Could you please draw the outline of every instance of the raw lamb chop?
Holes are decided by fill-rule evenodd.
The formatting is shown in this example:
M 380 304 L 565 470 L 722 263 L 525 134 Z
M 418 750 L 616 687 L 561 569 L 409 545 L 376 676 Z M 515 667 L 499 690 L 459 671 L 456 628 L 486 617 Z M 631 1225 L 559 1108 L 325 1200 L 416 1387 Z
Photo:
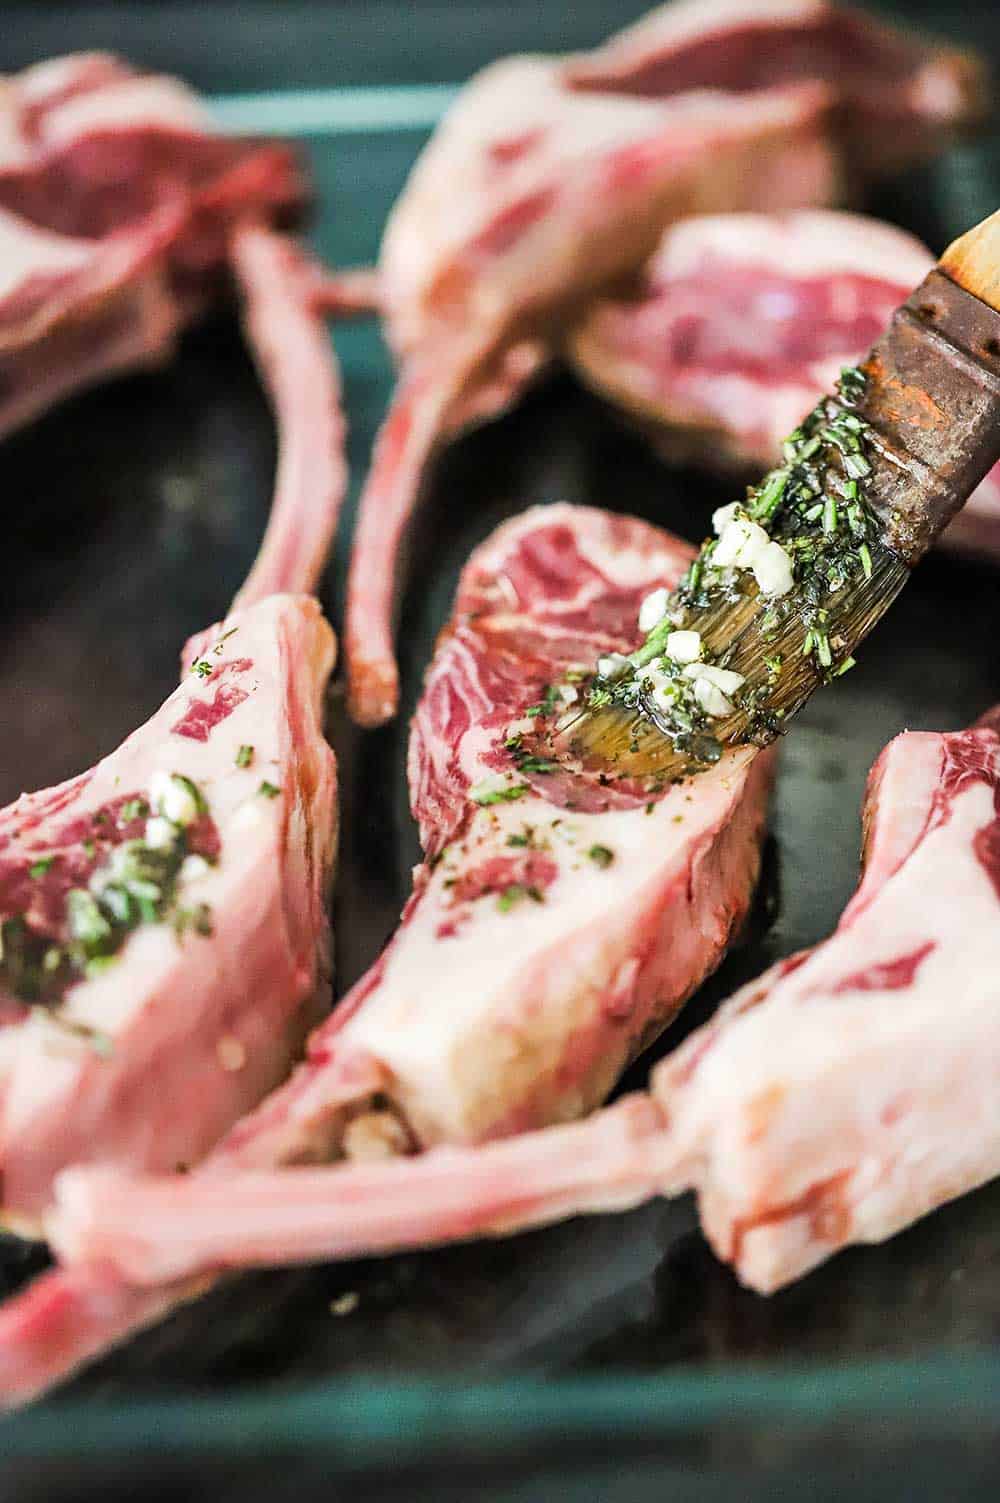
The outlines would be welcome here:
M 55 789 L 24 796 L 0 815 L 0 1164 L 5 1222 L 36 1230 L 55 1172 L 73 1159 L 165 1168 L 198 1160 L 234 1120 L 282 1078 L 329 988 L 329 948 L 324 901 L 335 845 L 335 770 L 321 730 L 323 696 L 333 662 L 333 639 L 316 602 L 302 593 L 312 588 L 333 531 L 345 480 L 336 372 L 326 332 L 309 306 L 311 268 L 294 245 L 256 225 L 235 231 L 232 255 L 247 301 L 247 326 L 280 417 L 279 463 L 272 518 L 256 563 L 226 622 L 195 639 L 181 685 L 148 723 L 94 769 Z
M 905 733 L 890 743 L 872 770 L 866 802 L 865 870 L 860 887 L 830 940 L 777 965 L 738 994 L 655 1070 L 650 1096 L 634 1095 L 583 1121 L 472 1150 L 437 1149 L 413 1162 L 249 1175 L 227 1183 L 221 1215 L 217 1187 L 201 1179 L 131 1183 L 100 1171 L 71 1171 L 60 1181 L 55 1240 L 64 1256 L 106 1259 L 136 1282 L 199 1267 L 351 1256 L 540 1224 L 580 1213 L 615 1210 L 693 1187 L 707 1238 L 745 1284 L 765 1294 L 783 1287 L 849 1244 L 882 1241 L 940 1205 L 1000 1174 L 999 1032 L 995 1025 L 1000 848 L 1000 709 L 972 729 L 952 734 Z M 946 871 L 947 899 L 928 904 Z
M 50 1197 L 53 1174 L 70 1162 L 113 1162 L 123 1166 L 170 1169 L 198 1160 L 236 1118 L 282 1078 L 330 986 L 324 897 L 334 849 L 335 769 L 320 728 L 323 694 L 333 659 L 332 635 L 312 599 L 275 596 L 232 617 L 205 657 L 150 721 L 94 769 L 52 790 L 25 795 L 0 816 L 0 907 L 2 922 L 0 1079 L 3 1216 L 8 1225 L 34 1232 Z
M 903 35 L 824 0 L 718 0 L 709 4 L 687 2 L 662 8 L 590 56 L 510 58 L 487 69 L 467 87 L 421 156 L 386 227 L 377 294 L 404 373 L 362 497 L 348 592 L 345 644 L 352 714 L 364 724 L 378 724 L 394 712 L 398 690 L 390 626 L 395 556 L 425 468 L 437 444 L 457 428 L 501 410 L 551 357 L 565 328 L 588 297 L 637 271 L 654 250 L 665 227 L 679 217 L 712 210 L 777 209 L 830 202 L 840 195 L 843 158 L 850 160 L 852 182 L 885 165 L 870 140 L 892 141 L 892 163 L 920 155 L 981 113 L 986 88 L 976 60 Z
M 900 230 L 861 216 L 813 211 L 779 216 L 733 214 L 691 218 L 670 229 L 629 294 L 595 301 L 567 342 L 568 354 L 582 377 L 600 393 L 649 424 L 657 445 L 668 457 L 699 461 L 718 469 L 765 470 L 780 460 L 782 440 L 845 366 L 853 365 L 883 332 L 894 309 L 931 269 L 934 258 L 917 239 Z M 946 542 L 969 551 L 1000 549 L 1000 475 L 995 470 L 979 487 L 945 535 Z
M 572 694 L 573 666 L 636 642 L 638 606 L 651 584 L 678 577 L 691 556 L 688 547 L 641 522 L 580 508 L 557 506 L 534 510 L 505 525 L 473 555 L 462 577 L 454 616 L 437 649 L 414 726 L 409 763 L 411 794 L 426 854 L 396 937 L 315 1036 L 292 1079 L 230 1133 L 195 1173 L 214 1187 L 221 1216 L 235 1171 L 334 1158 L 361 1159 L 455 1143 L 474 1143 L 578 1116 L 601 1102 L 628 1061 L 663 1027 L 720 956 L 747 909 L 757 875 L 772 755 L 743 747 L 688 787 L 651 789 L 575 781 L 532 752 L 534 727 Z M 202 1286 L 182 1282 L 139 1295 L 106 1269 L 91 1267 L 51 1274 L 0 1313 L 0 1392 L 10 1403 L 23 1399 Z
M 158 363 L 169 357 L 180 330 L 203 311 L 224 284 L 230 235 L 237 221 L 284 225 L 300 216 L 309 192 L 297 157 L 282 143 L 221 136 L 199 99 L 177 80 L 139 72 L 117 58 L 100 54 L 82 54 L 49 61 L 3 80 L 0 141 L 0 436 L 63 398 L 123 370 Z

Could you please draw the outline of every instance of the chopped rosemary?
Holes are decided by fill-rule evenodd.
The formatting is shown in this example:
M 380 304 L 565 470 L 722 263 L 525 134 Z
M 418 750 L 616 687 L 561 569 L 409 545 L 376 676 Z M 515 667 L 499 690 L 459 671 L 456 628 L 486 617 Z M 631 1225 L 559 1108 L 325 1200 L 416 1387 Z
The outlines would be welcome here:
M 89 876 L 88 885 L 71 886 L 65 895 L 65 937 L 61 939 L 31 926 L 25 913 L 10 916 L 0 924 L 0 983 L 20 1000 L 52 1010 L 72 984 L 103 974 L 119 955 L 130 933 L 142 924 L 172 921 L 203 935 L 211 933 L 211 914 L 204 904 L 187 911 L 177 907 L 178 884 L 188 851 L 188 833 L 184 826 L 164 821 L 174 833 L 166 844 L 149 845 L 144 839 L 125 840 L 107 851 L 106 858 Z M 181 775 L 172 775 L 184 787 L 200 813 L 207 813 L 207 805 L 198 785 Z M 34 879 L 45 875 L 59 857 L 54 853 L 35 860 L 27 869 Z M 137 799 L 123 805 L 119 824 L 129 823 L 138 815 L 128 807 L 132 803 L 148 813 L 146 801 Z M 89 861 L 97 855 L 95 842 L 88 840 L 81 843 Z M 95 815 L 95 825 L 108 822 Z M 65 1021 L 53 1013 L 55 1022 Z
M 788 650 L 788 633 L 801 621 L 800 655 L 824 681 L 837 675 L 836 660 L 847 657 L 850 641 L 838 631 L 837 612 L 854 619 L 859 594 L 874 574 L 873 549 L 880 538 L 880 524 L 865 496 L 863 482 L 872 469 L 867 452 L 869 426 L 856 408 L 865 391 L 865 374 L 852 366 L 842 372 L 836 397 L 824 397 L 784 443 L 782 461 L 738 502 L 719 510 L 714 520 L 718 536 L 708 539 L 669 598 L 665 612 L 629 657 L 609 653 L 589 683 L 586 704 L 591 711 L 613 704 L 654 722 L 682 754 L 701 765 L 718 759 L 725 736 L 712 735 L 712 724 L 742 713 L 748 739 L 770 739 L 782 717 L 780 700 L 800 692 L 803 670 Z M 741 651 L 732 651 L 733 639 L 725 634 L 731 606 L 741 610 Z M 675 653 L 669 642 L 674 633 L 701 640 L 698 657 L 692 662 L 678 641 Z M 785 674 L 779 653 L 766 648 L 780 637 L 787 661 Z M 762 643 L 764 652 L 748 647 L 750 640 Z M 628 752 L 639 748 L 634 733 Z
M 539 774 L 548 774 L 558 770 L 558 763 L 550 759 L 542 758 L 532 755 L 527 755 L 520 757 L 515 757 L 515 764 L 520 772 L 533 772 Z
M 239 748 L 235 760 L 235 765 L 240 768 L 246 768 L 250 766 L 253 760 L 254 754 L 254 749 L 253 745 L 247 744 L 242 744 Z
M 210 937 L 213 932 L 213 925 L 211 909 L 208 904 L 202 902 L 190 908 L 178 908 L 174 916 L 173 923 L 174 930 L 179 939 L 189 929 L 203 937 Z
M 280 787 L 267 780 L 263 780 L 260 784 L 258 790 L 258 794 L 269 799 L 274 799 L 279 795 L 281 791 Z
M 522 713 L 526 716 L 531 717 L 546 716 L 551 714 L 560 702 L 560 692 L 557 685 L 552 684 L 547 687 L 541 700 L 527 707 Z
M 587 853 L 590 860 L 600 868 L 604 869 L 610 866 L 614 860 L 614 852 L 606 846 L 599 844 L 593 844 Z
M 504 914 L 526 898 L 536 903 L 544 903 L 545 899 L 542 891 L 537 886 L 514 883 L 507 886 L 499 895 L 497 901 L 497 909 Z
M 531 790 L 527 783 L 497 786 L 492 780 L 488 779 L 470 788 L 469 798 L 479 806 L 489 806 L 518 799 Z
M 222 653 L 225 642 L 238 631 L 238 627 L 233 627 L 227 631 L 217 640 L 212 649 L 213 653 L 218 656 Z

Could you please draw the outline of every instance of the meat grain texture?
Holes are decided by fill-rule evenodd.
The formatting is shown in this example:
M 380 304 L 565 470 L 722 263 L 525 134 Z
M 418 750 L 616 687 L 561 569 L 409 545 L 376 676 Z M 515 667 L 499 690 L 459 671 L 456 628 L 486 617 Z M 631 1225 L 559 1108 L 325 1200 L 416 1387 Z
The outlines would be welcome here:
M 186 849 L 200 860 L 180 872 L 176 902 L 188 911 L 205 904 L 210 934 L 164 922 L 141 923 L 106 967 L 72 983 L 56 1006 L 29 1006 L 10 990 L 10 965 L 0 986 L 0 1154 L 5 1222 L 37 1233 L 57 1172 L 72 1161 L 165 1169 L 195 1163 L 235 1120 L 283 1077 L 330 989 L 330 947 L 325 905 L 336 840 L 336 785 L 333 758 L 321 730 L 323 695 L 333 661 L 333 638 L 314 600 L 276 595 L 232 619 L 207 656 L 207 676 L 190 673 L 154 716 L 98 766 L 54 789 L 26 795 L 0 814 L 0 913 L 24 921 L 30 937 L 60 945 L 70 934 L 69 893 L 91 890 L 127 843 L 148 841 L 157 816 L 150 792 L 158 777 L 191 779 L 207 808 L 187 829 Z M 247 766 L 238 765 L 240 746 L 254 748 Z M 264 781 L 278 791 L 275 797 L 261 796 Z
M 230 237 L 237 224 L 249 221 L 280 228 L 299 218 L 308 199 L 307 183 L 295 152 L 282 143 L 222 136 L 198 97 L 176 79 L 142 72 L 110 54 L 91 53 L 53 59 L 2 80 L 0 132 L 0 437 L 66 397 L 123 371 L 159 364 L 170 357 L 180 333 L 226 286 Z
M 781 962 L 739 992 L 654 1070 L 649 1095 L 632 1095 L 584 1120 L 473 1149 L 439 1148 L 411 1162 L 245 1176 L 227 1186 L 228 1236 L 212 1223 L 212 1197 L 203 1181 L 123 1183 L 119 1176 L 74 1171 L 61 1180 L 57 1243 L 74 1258 L 111 1258 L 134 1278 L 153 1278 L 161 1265 L 191 1268 L 203 1257 L 245 1263 L 351 1256 L 480 1235 L 496 1235 L 586 1212 L 616 1211 L 657 1196 L 695 1191 L 705 1235 L 743 1282 L 763 1294 L 781 1288 L 851 1244 L 881 1242 L 948 1201 L 1000 1175 L 1000 1117 L 996 1090 L 1000 1048 L 995 1022 L 1000 854 L 1000 709 L 966 732 L 902 734 L 889 744 L 873 768 L 866 796 L 864 870 L 858 890 L 828 941 Z M 947 871 L 948 900 L 929 902 Z M 138 1246 L 127 1231 L 138 1224 L 148 1229 Z
M 677 579 L 691 556 L 690 548 L 641 521 L 558 504 L 534 510 L 507 524 L 473 554 L 462 576 L 455 611 L 428 674 L 411 741 L 410 787 L 427 855 L 396 936 L 372 968 L 313 1035 L 304 1060 L 285 1085 L 235 1126 L 192 1176 L 215 1206 L 186 1250 L 170 1236 L 172 1182 L 161 1186 L 156 1216 L 163 1283 L 140 1294 L 106 1263 L 92 1260 L 44 1278 L 0 1314 L 0 1391 L 10 1403 L 23 1400 L 202 1286 L 187 1275 L 193 1259 L 216 1268 L 235 1257 L 228 1246 L 215 1258 L 205 1241 L 240 1228 L 228 1205 L 242 1171 L 280 1166 L 289 1204 L 271 1223 L 296 1225 L 296 1164 L 338 1158 L 359 1160 L 402 1154 L 405 1169 L 436 1145 L 476 1143 L 577 1116 L 601 1103 L 629 1059 L 672 1018 L 685 998 L 720 958 L 748 909 L 759 866 L 773 756 L 748 747 L 730 752 L 691 789 L 607 788 L 543 768 L 525 745 L 539 717 L 525 714 L 571 669 L 590 665 L 596 652 L 636 645 L 639 603 L 651 587 Z M 137 1251 L 146 1245 L 134 1225 L 128 1240 Z M 113 1179 L 100 1192 L 117 1204 Z
M 472 78 L 420 156 L 387 224 L 379 262 L 378 299 L 391 342 L 402 363 L 399 388 L 385 423 L 361 501 L 348 589 L 345 640 L 351 711 L 362 724 L 377 724 L 394 714 L 398 691 L 391 625 L 396 554 L 428 464 L 439 444 L 465 424 L 498 413 L 549 363 L 590 298 L 639 272 L 670 223 L 697 213 L 745 210 L 774 211 L 833 203 L 870 176 L 939 151 L 951 132 L 981 118 L 988 97 L 984 71 L 976 59 L 823 0 L 686 0 L 663 6 L 589 55 L 505 58 Z
M 713 469 L 757 473 L 781 461 L 782 441 L 846 367 L 855 365 L 884 331 L 894 310 L 933 267 L 933 255 L 910 234 L 865 216 L 814 210 L 784 215 L 737 214 L 695 217 L 670 228 L 639 278 L 622 295 L 595 300 L 571 335 L 566 346 L 576 370 L 597 392 L 639 419 L 667 458 L 694 461 Z M 1000 474 L 995 468 L 975 491 L 944 536 L 946 546 L 979 554 L 1000 554 Z

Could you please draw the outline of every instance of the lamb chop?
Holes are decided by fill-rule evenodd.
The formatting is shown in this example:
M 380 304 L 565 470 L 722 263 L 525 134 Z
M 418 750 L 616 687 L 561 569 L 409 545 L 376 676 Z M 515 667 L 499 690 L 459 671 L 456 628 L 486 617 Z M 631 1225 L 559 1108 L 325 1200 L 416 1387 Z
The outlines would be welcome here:
M 0 814 L 0 1078 L 3 1217 L 8 1224 L 36 1230 L 56 1172 L 72 1159 L 163 1167 L 193 1162 L 285 1074 L 329 986 L 329 948 L 323 903 L 335 846 L 335 770 L 321 727 L 324 690 L 333 665 L 333 639 L 310 592 L 329 546 L 346 480 L 337 376 L 326 333 L 310 306 L 313 266 L 294 244 L 258 225 L 238 228 L 229 251 L 246 297 L 246 325 L 277 409 L 281 434 L 273 514 L 257 560 L 225 623 L 191 640 L 181 684 L 149 722 L 94 768 L 56 788 L 24 796 Z
M 232 1130 L 194 1173 L 213 1189 L 220 1219 L 236 1172 L 332 1158 L 360 1160 L 506 1136 L 580 1115 L 602 1102 L 628 1061 L 660 1031 L 720 957 L 747 910 L 757 875 L 772 757 L 749 747 L 727 757 L 690 792 L 684 785 L 653 788 L 569 778 L 532 752 L 535 724 L 551 706 L 572 696 L 574 668 L 598 651 L 620 651 L 636 640 L 638 609 L 651 581 L 679 577 L 691 554 L 687 546 L 637 520 L 561 505 L 535 509 L 508 523 L 474 553 L 462 576 L 453 619 L 440 640 L 415 720 L 409 758 L 411 796 L 426 854 L 399 929 L 387 949 L 312 1037 L 305 1061 L 286 1084 Z M 49 1275 L 0 1312 L 0 1392 L 10 1403 L 23 1399 L 203 1286 L 185 1279 L 139 1293 L 106 1268 L 90 1266 Z
M 699 462 L 720 470 L 765 470 L 780 460 L 783 438 L 844 367 L 855 365 L 886 327 L 895 308 L 934 265 L 930 251 L 906 232 L 861 216 L 819 211 L 788 214 L 698 216 L 672 227 L 628 294 L 596 300 L 567 341 L 568 354 L 583 379 L 602 395 L 640 419 L 667 458 Z M 944 542 L 966 551 L 1000 551 L 1000 471 L 992 471 L 944 534 Z
M 107 54 L 82 54 L 51 60 L 3 80 L 0 139 L 0 436 L 69 395 L 126 369 L 157 364 L 169 358 L 180 331 L 207 308 L 225 284 L 231 232 L 237 222 L 252 221 L 281 228 L 299 219 L 309 194 L 303 171 L 291 148 L 278 142 L 222 136 L 198 98 L 175 79 L 141 72 Z
M 769 1294 L 851 1244 L 881 1242 L 928 1212 L 1000 1174 L 1000 1120 L 995 1106 L 1000 1037 L 995 1026 L 997 921 L 1000 898 L 1000 708 L 969 730 L 949 734 L 903 733 L 884 750 L 870 776 L 865 809 L 865 861 L 862 882 L 831 938 L 782 962 L 742 990 L 654 1071 L 650 1095 L 632 1095 L 587 1120 L 472 1149 L 438 1148 L 413 1162 L 249 1174 L 226 1184 L 225 1215 L 219 1215 L 218 1188 L 206 1179 L 130 1182 L 103 1171 L 70 1171 L 60 1182 L 54 1239 L 64 1257 L 106 1259 L 136 1283 L 199 1267 L 349 1256 L 478 1235 L 495 1235 L 581 1213 L 619 1210 L 661 1194 L 696 1190 L 703 1229 L 716 1252 L 753 1289 Z M 947 871 L 947 901 L 927 904 Z
M 984 77 L 977 61 L 818 0 L 687 0 L 664 7 L 590 56 L 507 58 L 472 80 L 423 152 L 387 225 L 380 261 L 378 296 L 403 372 L 362 499 L 348 591 L 345 643 L 352 713 L 364 724 L 377 724 L 394 713 L 398 685 L 390 632 L 395 554 L 428 463 L 437 445 L 460 426 L 496 413 L 547 363 L 587 299 L 639 270 L 673 220 L 692 213 L 753 208 L 775 210 L 830 202 L 841 195 L 845 162 L 855 185 L 868 173 L 918 157 L 982 114 Z M 893 143 L 884 157 L 871 140 Z
M 320 725 L 323 693 L 333 660 L 332 635 L 315 601 L 295 596 L 274 596 L 233 615 L 198 666 L 145 725 L 91 771 L 45 792 L 25 795 L 0 815 L 0 906 L 3 918 L 0 1164 L 3 1170 L 3 1214 L 6 1224 L 31 1233 L 49 1202 L 53 1176 L 69 1162 L 111 1162 L 135 1168 L 176 1168 L 199 1159 L 234 1121 L 284 1076 L 330 985 L 324 897 L 333 851 L 335 777 Z

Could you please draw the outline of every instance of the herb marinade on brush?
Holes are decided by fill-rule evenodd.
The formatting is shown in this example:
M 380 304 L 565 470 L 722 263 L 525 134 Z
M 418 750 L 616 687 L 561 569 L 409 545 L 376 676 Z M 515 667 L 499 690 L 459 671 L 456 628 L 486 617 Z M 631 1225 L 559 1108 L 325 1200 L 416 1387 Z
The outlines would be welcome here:
M 861 366 L 843 370 L 834 393 L 823 398 L 784 443 L 784 459 L 739 501 L 716 510 L 713 531 L 675 590 L 658 589 L 644 600 L 638 622 L 645 639 L 634 652 L 599 658 L 581 705 L 554 721 L 550 735 L 561 756 L 616 777 L 652 779 L 654 784 L 702 770 L 719 759 L 726 744 L 771 742 L 817 687 L 852 668 L 856 649 L 894 600 L 917 563 L 1000 453 L 997 413 L 1000 408 L 1000 291 L 993 271 L 1000 251 L 1000 214 L 996 214 L 955 242 L 901 308 Z

